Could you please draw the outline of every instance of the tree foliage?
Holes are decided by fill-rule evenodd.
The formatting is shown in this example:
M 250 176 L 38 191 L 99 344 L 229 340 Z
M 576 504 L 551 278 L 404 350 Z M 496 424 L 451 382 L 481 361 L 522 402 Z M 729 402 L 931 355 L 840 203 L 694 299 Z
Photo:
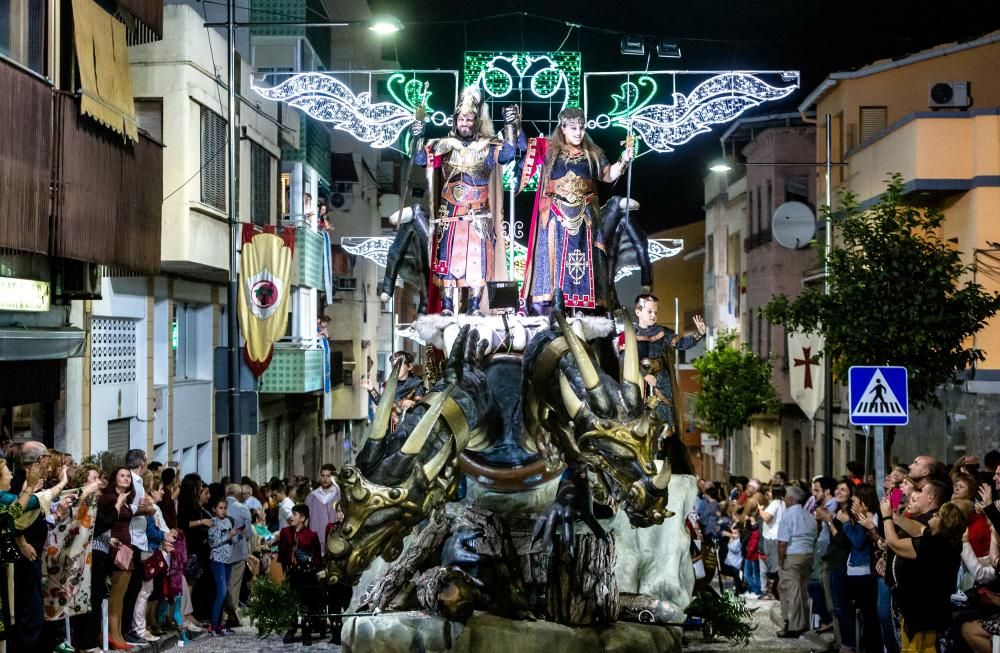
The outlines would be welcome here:
M 958 250 L 942 239 L 939 231 L 945 216 L 939 209 L 907 203 L 904 198 L 902 177 L 896 173 L 889 180 L 886 192 L 873 207 L 863 211 L 851 193 L 839 193 L 841 211 L 837 216 L 842 244 L 834 246 L 829 254 L 830 294 L 825 296 L 821 288 L 807 288 L 796 298 L 777 295 L 762 310 L 770 323 L 824 334 L 832 358 L 834 376 L 843 382 L 851 365 L 902 365 L 909 370 L 908 389 L 910 401 L 917 409 L 927 404 L 940 405 L 935 393 L 938 387 L 985 356 L 983 352 L 966 346 L 968 341 L 1000 308 L 1000 294 L 987 292 L 971 279 L 972 265 L 963 264 Z M 831 217 L 829 206 L 823 208 L 827 218 Z
M 735 347 L 736 335 L 735 331 L 723 331 L 718 336 L 714 347 L 692 363 L 697 372 L 701 390 L 696 398 L 695 415 L 706 430 L 722 435 L 727 435 L 748 424 L 753 415 L 771 411 L 777 409 L 777 394 L 772 384 L 772 366 L 770 360 L 757 357 L 746 345 Z

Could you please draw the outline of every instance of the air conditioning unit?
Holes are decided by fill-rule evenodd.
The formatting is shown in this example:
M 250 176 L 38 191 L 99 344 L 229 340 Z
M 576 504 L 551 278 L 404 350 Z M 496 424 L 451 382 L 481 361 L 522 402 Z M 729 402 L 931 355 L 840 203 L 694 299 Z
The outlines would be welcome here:
M 357 290 L 357 279 L 353 277 L 336 277 L 335 282 L 336 290 L 341 291 L 353 291 Z
M 353 203 L 353 197 L 351 193 L 333 192 L 330 197 L 330 202 L 329 202 L 331 210 L 345 212 L 350 211 Z
M 55 268 L 55 290 L 54 295 L 55 299 L 68 300 L 101 299 L 101 281 L 100 268 L 97 264 L 62 258 Z
M 948 108 L 967 108 L 973 103 L 969 91 L 970 82 L 964 81 L 939 81 L 929 83 L 929 107 L 933 109 Z

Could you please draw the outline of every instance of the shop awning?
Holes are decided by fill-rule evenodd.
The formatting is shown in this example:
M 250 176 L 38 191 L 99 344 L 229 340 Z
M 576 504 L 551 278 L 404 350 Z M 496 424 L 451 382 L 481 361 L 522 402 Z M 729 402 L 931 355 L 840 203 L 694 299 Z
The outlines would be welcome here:
M 85 340 L 85 331 L 74 327 L 54 328 L 34 328 L 0 327 L 0 361 L 32 361 L 62 359 L 83 356 Z
M 134 142 L 138 140 L 138 132 L 127 53 L 126 32 L 125 26 L 91 0 L 73 0 L 74 36 L 82 90 L 81 112 L 88 115 Z

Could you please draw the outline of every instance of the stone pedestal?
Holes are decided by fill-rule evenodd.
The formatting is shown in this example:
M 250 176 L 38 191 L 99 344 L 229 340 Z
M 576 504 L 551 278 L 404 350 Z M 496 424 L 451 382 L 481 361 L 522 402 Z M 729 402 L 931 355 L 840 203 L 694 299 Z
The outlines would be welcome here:
M 622 623 L 600 628 L 574 628 L 543 621 L 515 621 L 487 614 L 477 614 L 465 625 L 415 612 L 401 612 L 369 617 L 355 617 L 345 620 L 342 632 L 342 644 L 344 653 L 461 653 L 661 653 L 672 653 L 681 651 L 681 634 L 679 628 Z

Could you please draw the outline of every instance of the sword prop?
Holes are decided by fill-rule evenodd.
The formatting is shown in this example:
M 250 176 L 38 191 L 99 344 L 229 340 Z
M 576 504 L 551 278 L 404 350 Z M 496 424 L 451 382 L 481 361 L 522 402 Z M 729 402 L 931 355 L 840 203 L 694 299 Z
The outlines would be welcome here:
M 407 197 L 409 193 L 409 183 L 412 170 L 413 158 L 417 148 L 423 142 L 423 136 L 414 143 L 414 147 L 411 150 L 411 155 L 406 164 L 405 173 L 403 179 L 403 189 L 401 195 L 401 199 L 400 212 L 407 206 Z M 425 103 L 429 88 L 429 82 L 425 81 L 421 96 L 420 102 L 415 111 L 414 117 L 416 121 L 423 121 L 426 116 L 426 110 Z

